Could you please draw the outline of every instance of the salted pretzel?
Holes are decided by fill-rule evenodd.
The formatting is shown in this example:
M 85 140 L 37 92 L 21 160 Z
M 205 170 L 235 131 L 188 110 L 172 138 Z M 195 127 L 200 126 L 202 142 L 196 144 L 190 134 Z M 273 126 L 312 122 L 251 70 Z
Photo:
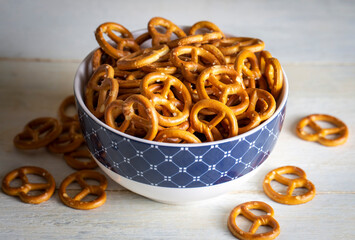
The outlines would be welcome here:
M 147 73 L 154 72 L 163 72 L 163 73 L 172 75 L 177 72 L 177 68 L 169 61 L 165 61 L 167 62 L 155 62 L 142 67 L 142 70 Z
M 264 74 L 266 78 L 269 87 L 274 98 L 277 99 L 281 92 L 283 85 L 283 74 L 281 65 L 277 59 L 275 58 L 268 58 L 266 61 L 265 66 L 265 70 Z
M 274 216 L 274 211 L 272 207 L 267 204 L 263 202 L 257 201 L 251 201 L 239 205 L 234 208 L 231 212 L 228 219 L 228 227 L 230 231 L 233 235 L 239 239 L 244 240 L 268 240 L 275 239 L 280 233 L 280 227 L 278 223 L 273 216 Z M 240 214 L 252 222 L 252 224 L 247 232 L 243 230 L 236 224 L 236 219 Z M 271 227 L 270 231 L 263 233 L 256 233 L 259 227 L 264 225 Z M 258 216 L 254 214 L 251 210 L 263 210 L 266 214 Z
M 204 134 L 209 142 L 215 140 L 212 133 L 212 129 L 218 124 L 223 121 L 227 121 L 229 126 L 228 131 L 228 137 L 232 137 L 238 135 L 238 125 L 237 120 L 232 110 L 224 104 L 216 100 L 210 99 L 202 99 L 193 106 L 190 113 L 190 124 L 192 128 L 196 131 Z M 199 118 L 199 114 L 202 109 L 207 109 L 214 112 L 216 115 L 212 120 L 208 121 L 201 121 Z
M 144 138 L 150 140 L 154 139 L 158 131 L 158 118 L 155 110 L 151 102 L 145 97 L 142 95 L 135 94 L 130 96 L 124 101 L 120 100 L 116 100 L 111 103 L 106 109 L 105 114 L 105 120 L 106 124 L 122 132 L 126 132 L 130 125 L 134 125 L 135 127 L 142 128 L 146 130 L 146 134 Z M 135 112 L 134 105 L 136 104 L 142 107 L 141 109 L 144 109 L 144 115 L 138 112 L 138 116 Z M 118 124 L 116 119 L 123 114 L 122 121 Z
M 161 57 L 165 55 L 169 52 L 169 47 L 166 45 L 158 45 L 151 48 L 143 49 L 121 58 L 117 62 L 117 68 L 121 70 L 128 70 L 137 69 L 152 63 L 156 61 Z
M 119 87 L 118 83 L 116 79 L 114 79 L 114 69 L 109 65 L 103 64 L 94 72 L 89 81 L 86 88 L 85 97 L 85 102 L 88 108 L 97 118 L 101 118 L 104 114 L 106 106 L 111 102 L 117 98 Z
M 305 203 L 311 201 L 314 197 L 316 193 L 316 189 L 312 182 L 307 179 L 306 174 L 303 170 L 297 167 L 291 166 L 284 166 L 273 170 L 266 175 L 264 179 L 263 186 L 264 191 L 268 197 L 275 201 L 283 204 L 294 205 Z M 275 191 L 271 186 L 271 182 L 274 180 L 284 185 L 288 186 L 286 194 L 282 194 Z M 294 196 L 293 193 L 296 188 L 305 188 L 309 191 L 303 194 Z M 284 174 L 294 174 L 298 176 L 298 178 L 292 179 L 282 176 Z
M 172 33 L 173 34 L 175 34 L 178 38 L 185 37 L 186 33 L 176 25 L 172 22 L 166 19 L 159 17 L 153 17 L 148 23 L 148 31 L 152 39 L 152 45 L 155 46 L 162 44 L 165 44 L 171 40 Z M 165 33 L 161 33 L 156 29 L 160 27 L 162 27 L 166 29 Z
M 112 57 L 107 54 L 100 48 L 98 48 L 98 49 L 94 51 L 91 62 L 92 64 L 92 68 L 94 73 L 100 65 L 104 64 L 108 64 L 112 66 L 115 66 L 116 64 L 116 60 Z
M 225 37 L 223 33 L 218 26 L 211 22 L 207 21 L 200 21 L 191 26 L 191 28 L 189 30 L 188 35 L 195 35 L 197 31 L 202 30 L 200 29 L 205 29 L 209 31 L 210 32 L 219 32 L 223 34 L 223 38 Z
M 252 52 L 258 52 L 263 50 L 265 46 L 265 44 L 262 40 L 255 38 L 243 37 L 239 37 L 240 45 L 240 50 L 248 50 Z
M 173 40 L 168 42 L 167 44 L 170 48 L 174 48 L 179 46 L 190 45 L 198 44 L 198 45 L 210 43 L 217 40 L 222 39 L 224 35 L 223 34 L 222 32 L 211 32 L 209 33 L 199 34 L 195 35 L 191 35 Z
M 244 126 L 239 125 L 239 134 L 244 133 L 258 126 L 262 122 L 266 120 L 272 116 L 276 109 L 276 102 L 272 95 L 268 92 L 264 90 L 256 88 L 247 88 L 246 91 L 249 97 L 249 104 L 247 110 L 241 114 L 236 116 L 239 123 L 242 119 L 249 119 L 249 122 Z M 258 109 L 258 102 L 262 102 L 263 106 L 263 109 Z
M 89 169 L 93 169 L 97 167 L 97 165 L 90 152 L 87 148 L 83 149 L 79 149 L 69 153 L 64 154 L 64 159 L 68 165 L 74 169 L 78 170 Z M 85 159 L 83 160 L 78 160 L 80 159 Z
M 38 204 L 48 200 L 53 194 L 55 190 L 55 181 L 52 175 L 46 170 L 38 167 L 30 166 L 25 166 L 16 169 L 10 172 L 3 178 L 2 183 L 2 190 L 7 194 L 13 196 L 17 196 L 24 202 L 32 204 Z M 45 179 L 47 181 L 44 183 L 31 183 L 27 176 L 28 174 L 40 176 L 40 177 Z M 11 187 L 10 185 L 12 181 L 17 178 L 21 180 L 21 186 L 17 187 Z M 41 191 L 41 193 L 36 195 L 29 194 L 32 191 Z
M 15 146 L 20 149 L 35 149 L 43 147 L 47 145 L 59 136 L 62 130 L 62 126 L 57 119 L 49 117 L 40 117 L 42 118 L 37 118 L 33 120 L 26 124 L 22 132 L 16 135 L 13 141 Z
M 297 124 L 296 131 L 297 134 L 301 139 L 309 141 L 316 141 L 323 145 L 328 146 L 336 146 L 344 144 L 347 141 L 349 133 L 348 129 L 345 123 L 338 119 L 332 116 L 323 114 L 313 114 L 304 118 Z M 333 128 L 323 128 L 315 122 L 324 121 L 330 123 L 336 127 Z M 307 133 L 304 129 L 307 125 L 314 130 L 314 133 Z M 329 135 L 336 135 L 332 138 L 327 137 Z
M 114 68 L 114 76 L 117 81 L 119 85 L 119 92 L 117 96 L 119 96 L 123 94 L 129 93 L 122 89 L 128 89 L 132 90 L 140 87 L 140 83 L 142 78 L 147 74 L 141 70 L 131 71 L 118 70 L 117 68 Z
M 164 106 L 168 111 L 170 113 L 169 116 L 165 116 L 157 112 L 157 114 L 159 121 L 159 125 L 166 126 L 175 126 L 182 123 L 187 120 L 192 103 L 191 97 L 185 85 L 178 79 L 172 76 L 163 73 L 155 72 L 156 73 L 151 73 L 145 76 L 141 83 L 141 90 L 142 94 L 148 98 L 152 103 L 155 109 L 157 104 L 159 106 Z M 181 96 L 181 100 L 183 103 L 183 109 L 181 110 L 174 104 L 170 100 L 168 95 L 171 93 L 171 88 L 175 88 Z M 149 89 L 149 86 L 158 83 L 162 83 L 162 89 L 159 93 L 155 93 Z
M 261 39 L 246 37 L 226 37 L 222 31 L 213 23 L 208 21 L 200 21 L 191 26 L 187 35 L 183 30 L 169 20 L 159 17 L 154 17 L 148 22 L 147 31 L 134 39 L 131 33 L 121 25 L 117 26 L 113 23 L 105 23 L 96 28 L 97 39 L 104 41 L 104 34 L 114 42 L 111 46 L 108 42 L 106 49 L 101 46 L 94 54 L 92 61 L 93 67 L 97 69 L 90 79 L 85 92 L 85 102 L 89 110 L 98 118 L 117 130 L 135 136 L 153 140 L 160 132 L 170 128 L 185 130 L 197 137 L 202 141 L 212 141 L 227 138 L 254 128 L 271 116 L 275 110 L 275 100 L 281 92 L 283 80 L 271 55 L 268 51 L 264 51 L 265 44 Z M 193 126 L 191 108 L 203 99 L 218 101 L 234 113 L 235 120 L 238 124 L 234 129 L 234 121 L 231 125 L 227 117 L 218 122 L 220 116 L 219 111 L 211 107 L 203 107 L 198 113 L 198 127 Z M 184 142 L 176 137 L 163 140 L 169 142 Z M 107 55 L 109 47 L 121 55 Z M 142 99 L 137 99 L 137 94 L 149 99 L 149 103 Z M 255 88 L 271 92 L 272 96 L 256 90 Z M 150 116 L 151 105 L 156 116 Z M 108 69 L 108 64 L 115 68 L 112 76 L 112 69 Z M 249 97 L 253 96 L 253 103 L 249 103 Z M 147 80 L 149 76 L 154 76 L 151 81 Z M 278 82 L 281 76 L 281 86 Z M 133 99 L 132 104 L 126 104 Z M 212 118 L 213 126 L 209 123 Z M 157 126 L 154 125 L 157 117 Z M 111 63 L 112 59 L 116 61 Z
M 97 41 L 100 46 L 107 54 L 116 59 L 120 58 L 130 53 L 130 51 L 127 51 L 123 48 L 130 48 L 136 51 L 140 49 L 139 45 L 134 41 L 132 33 L 123 26 L 117 23 L 111 22 L 107 22 L 102 24 L 96 29 L 95 36 Z M 105 33 L 110 39 L 116 43 L 117 47 L 113 46 L 105 40 L 104 35 Z M 118 32 L 122 35 L 121 37 L 117 36 L 114 32 Z
M 264 74 L 265 70 L 265 66 L 266 62 L 267 59 L 272 58 L 272 56 L 270 52 L 265 50 L 264 50 L 259 53 L 259 68 L 262 74 Z
M 138 36 L 135 40 L 137 44 L 141 46 L 142 44 L 150 39 L 151 39 L 150 33 L 148 32 L 146 32 Z
M 240 51 L 244 50 L 248 50 L 252 52 L 259 52 L 263 50 L 265 46 L 264 42 L 262 40 L 254 38 L 244 37 L 228 37 L 230 38 L 225 38 L 215 42 L 213 44 L 217 46 L 223 53 L 224 54 L 229 56 L 237 54 Z
M 174 142 L 174 143 L 183 141 L 185 143 L 201 143 L 200 139 L 198 138 L 193 134 L 187 131 L 178 129 L 166 129 L 164 130 L 159 132 L 156 137 L 155 140 L 155 141 L 162 142 Z M 176 140 L 177 138 L 178 140 L 178 141 Z
M 243 50 L 238 53 L 237 58 L 236 58 L 234 67 L 237 72 L 238 75 L 244 78 L 248 78 L 250 84 L 246 84 L 247 87 L 255 88 L 255 80 L 261 77 L 261 73 L 258 66 L 258 63 L 256 55 L 252 52 L 248 50 Z M 247 60 L 250 64 L 250 67 L 247 66 L 245 61 Z
M 235 55 L 240 51 L 239 46 L 240 48 L 240 42 L 238 37 L 227 37 L 229 38 L 224 38 L 220 40 L 213 43 L 213 45 L 214 45 L 219 48 L 222 53 L 227 56 Z
M 106 194 L 105 190 L 107 187 L 107 180 L 105 176 L 98 172 L 91 170 L 81 170 L 70 175 L 65 178 L 62 182 L 60 186 L 58 194 L 62 202 L 69 207 L 82 210 L 86 210 L 93 209 L 99 207 L 105 203 L 106 199 Z M 72 182 L 77 182 L 82 189 L 78 194 L 73 197 L 70 197 L 67 192 L 67 188 Z M 98 197 L 94 200 L 90 201 L 82 201 L 88 194 L 92 195 L 96 195 Z M 89 185 L 84 179 L 93 179 L 99 182 L 99 185 Z
M 74 121 L 72 122 L 66 122 L 62 124 L 62 131 L 60 135 L 47 146 L 48 150 L 54 153 L 64 153 L 71 152 L 79 148 L 84 141 L 84 138 L 81 132 L 81 130 L 80 125 L 78 121 Z
M 213 54 L 217 59 L 220 63 L 220 65 L 226 65 L 227 63 L 224 55 L 223 54 L 218 48 L 211 44 L 203 44 L 201 47 L 206 50 Z
M 207 82 L 214 87 L 218 91 L 214 91 L 214 94 L 220 102 L 226 104 L 228 100 L 231 95 L 237 95 L 240 100 L 238 104 L 233 106 L 229 106 L 236 116 L 242 113 L 248 108 L 249 102 L 249 98 L 247 93 L 244 88 L 244 85 L 241 78 L 240 78 L 235 70 L 226 66 L 218 65 L 207 68 L 200 74 L 198 78 L 196 87 L 199 99 L 211 99 L 206 90 L 206 84 Z M 222 82 L 221 76 L 226 76 L 231 83 L 225 84 L 227 83 Z
M 60 105 L 58 112 L 59 117 L 62 122 L 67 122 L 78 121 L 78 116 L 76 113 L 74 116 L 70 116 L 67 114 L 67 110 L 71 107 L 72 107 L 76 108 L 74 95 L 70 95 L 64 99 Z
M 206 50 L 202 48 L 191 46 L 181 46 L 175 48 L 171 50 L 170 55 L 170 61 L 177 67 L 181 70 L 183 75 L 186 79 L 192 83 L 196 84 L 196 81 L 199 73 L 200 73 L 207 67 L 221 64 L 218 60 L 215 55 Z M 188 55 L 190 60 L 185 59 L 181 59 L 180 56 L 185 56 Z

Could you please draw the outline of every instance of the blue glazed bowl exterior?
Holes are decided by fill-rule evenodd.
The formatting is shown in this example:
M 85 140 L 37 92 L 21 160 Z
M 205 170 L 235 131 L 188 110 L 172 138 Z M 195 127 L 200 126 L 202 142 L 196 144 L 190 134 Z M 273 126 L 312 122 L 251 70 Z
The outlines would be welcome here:
M 106 125 L 100 123 L 78 103 L 78 112 L 84 136 L 90 151 L 97 160 L 104 166 L 122 177 L 138 182 L 149 185 L 173 188 L 191 188 L 211 186 L 221 184 L 238 178 L 252 171 L 262 164 L 268 157 L 275 145 L 283 124 L 285 115 L 286 103 L 283 107 L 272 120 L 260 126 L 258 130 L 225 140 L 201 144 L 164 144 L 152 141 L 142 140 L 114 130 Z

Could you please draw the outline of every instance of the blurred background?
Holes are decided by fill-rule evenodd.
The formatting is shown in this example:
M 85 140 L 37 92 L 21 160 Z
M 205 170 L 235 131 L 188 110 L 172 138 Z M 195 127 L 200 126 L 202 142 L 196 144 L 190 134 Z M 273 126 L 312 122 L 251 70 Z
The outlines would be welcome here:
M 132 0 L 128 1 L 108 0 L 104 1 L 84 0 L 73 1 L 69 0 L 56 1 L 40 0 L 29 1 L 25 0 L 0 0 L 0 59 L 37 59 L 45 61 L 80 61 L 97 45 L 94 35 L 95 28 L 103 22 L 110 21 L 120 23 L 130 30 L 146 28 L 149 20 L 156 15 L 169 19 L 178 25 L 190 25 L 201 20 L 209 20 L 218 25 L 224 32 L 239 36 L 257 37 L 265 41 L 266 48 L 284 64 L 304 62 L 329 63 L 337 62 L 350 63 L 355 62 L 355 57 L 353 53 L 355 29 L 349 22 L 353 22 L 355 11 L 355 1 L 341 1 L 335 0 L 313 1 L 304 0 L 298 1 L 268 1 L 204 0 L 158 1 Z M 338 51 L 347 47 L 349 52 Z

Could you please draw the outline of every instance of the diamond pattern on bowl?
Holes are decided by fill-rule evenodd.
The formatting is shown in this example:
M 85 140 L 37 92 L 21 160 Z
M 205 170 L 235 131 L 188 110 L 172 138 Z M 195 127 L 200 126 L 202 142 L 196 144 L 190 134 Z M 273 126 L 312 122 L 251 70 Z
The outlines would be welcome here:
M 255 169 L 267 159 L 275 145 L 284 120 L 285 108 L 271 121 L 262 128 L 247 137 L 218 143 L 212 143 L 201 146 L 181 147 L 157 145 L 153 142 L 147 143 L 124 137 L 99 124 L 88 116 L 79 105 L 78 112 L 83 134 L 89 149 L 96 159 L 101 162 L 104 166 L 123 177 L 142 183 L 157 186 L 175 188 L 189 188 L 210 186 L 230 181 L 242 176 Z

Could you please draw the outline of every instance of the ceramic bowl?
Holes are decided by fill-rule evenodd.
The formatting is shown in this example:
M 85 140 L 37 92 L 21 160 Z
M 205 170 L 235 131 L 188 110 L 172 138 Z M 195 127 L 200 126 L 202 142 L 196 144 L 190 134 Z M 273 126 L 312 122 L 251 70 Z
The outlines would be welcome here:
M 84 90 L 92 72 L 91 59 L 93 51 L 79 65 L 74 81 L 74 90 L 79 118 L 85 140 L 91 153 L 102 170 L 116 182 L 133 192 L 160 202 L 175 204 L 182 204 L 211 198 L 239 188 L 237 187 L 248 179 L 270 155 L 276 143 L 284 122 L 288 92 L 288 80 L 284 72 L 284 87 L 277 103 L 277 107 L 273 116 L 254 129 L 238 136 L 218 141 L 195 144 L 176 144 L 151 141 L 135 137 L 118 131 L 110 127 L 95 117 L 88 109 L 84 103 Z M 144 31 L 136 31 L 137 36 Z

